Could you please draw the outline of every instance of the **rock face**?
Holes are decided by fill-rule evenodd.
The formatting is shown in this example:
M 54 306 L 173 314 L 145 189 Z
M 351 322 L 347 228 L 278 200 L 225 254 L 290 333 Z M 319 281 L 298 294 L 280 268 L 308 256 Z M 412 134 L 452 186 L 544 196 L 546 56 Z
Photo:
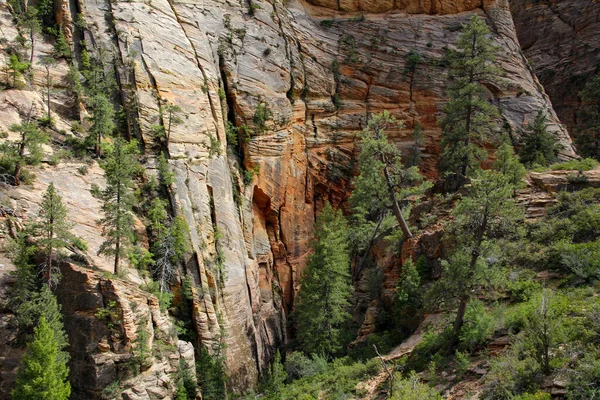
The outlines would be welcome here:
M 600 3 L 596 0 L 583 1 L 565 0 L 536 1 L 532 0 L 511 0 L 510 4 L 519 40 L 524 53 L 532 63 L 536 73 L 549 96 L 560 120 L 567 125 L 572 135 L 576 135 L 577 121 L 577 112 L 580 105 L 579 93 L 590 79 L 600 73 Z
M 124 389 L 121 393 L 123 399 L 162 399 L 173 398 L 181 370 L 188 369 L 194 377 L 194 350 L 189 342 L 177 341 L 174 327 L 165 314 L 161 312 L 157 298 L 142 291 L 136 285 L 117 279 L 108 278 L 97 272 L 67 264 L 61 268 L 62 278 L 56 292 L 64 317 L 65 329 L 69 337 L 70 348 L 78 350 L 71 351 L 70 374 L 73 390 L 72 399 L 85 399 L 98 398 L 103 389 L 119 379 Z M 146 331 L 148 351 L 151 357 L 141 368 L 132 357 L 132 348 L 136 351 L 141 344 L 137 339 L 142 331 Z
M 173 208 L 187 220 L 194 250 L 184 272 L 193 280 L 193 317 L 199 343 L 212 348 L 224 337 L 231 389 L 242 390 L 255 384 L 278 346 L 287 341 L 286 316 L 291 311 L 301 270 L 306 263 L 315 215 L 326 201 L 343 205 L 350 191 L 349 182 L 355 166 L 356 132 L 364 127 L 369 114 L 387 110 L 407 124 L 387 133 L 402 150 L 413 146 L 412 131 L 417 121 L 425 128 L 424 173 L 437 177 L 436 160 L 440 150 L 440 129 L 436 123 L 445 103 L 446 67 L 443 59 L 446 49 L 454 46 L 462 25 L 474 14 L 485 18 L 500 49 L 498 63 L 507 72 L 501 85 L 486 83 L 489 100 L 501 109 L 503 126 L 517 139 L 541 108 L 548 112 L 551 130 L 564 145 L 563 158 L 575 156 L 567 132 L 556 117 L 549 100 L 520 50 L 507 0 L 422 1 L 410 0 L 382 1 L 269 1 L 230 2 L 225 0 L 195 1 L 154 0 L 146 2 L 80 0 L 76 7 L 86 22 L 85 27 L 65 27 L 74 37 L 83 37 L 91 54 L 114 60 L 122 101 L 128 108 L 128 133 L 141 138 L 151 170 L 160 146 L 151 125 L 169 123 L 159 112 L 160 103 L 181 106 L 184 123 L 172 126 L 168 150 L 176 181 L 171 188 Z M 133 334 L 132 325 L 118 341 L 95 341 L 98 324 L 90 315 L 108 301 L 131 297 L 144 315 L 155 317 L 151 302 L 128 285 L 110 281 L 87 271 L 73 269 L 69 278 L 78 281 L 78 292 L 68 290 L 61 295 L 76 298 L 81 291 L 86 304 L 72 303 L 71 330 L 80 320 L 86 330 L 74 333 L 79 347 L 93 342 L 101 353 L 82 353 L 75 358 L 76 367 L 94 377 L 91 383 L 78 382 L 82 392 L 94 391 L 110 381 Z M 422 55 L 416 72 L 407 71 L 406 60 L 411 51 Z M 231 126 L 238 127 L 240 146 L 227 145 L 234 134 Z M 130 316 L 133 307 L 118 300 L 120 314 Z M 394 279 L 386 280 L 386 292 L 393 291 Z

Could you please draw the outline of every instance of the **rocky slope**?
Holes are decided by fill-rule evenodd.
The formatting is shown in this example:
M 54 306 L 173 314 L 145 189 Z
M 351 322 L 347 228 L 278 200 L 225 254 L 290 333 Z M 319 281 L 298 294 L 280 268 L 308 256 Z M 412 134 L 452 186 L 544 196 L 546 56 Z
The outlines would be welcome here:
M 173 126 L 168 149 L 176 181 L 172 188 L 172 203 L 190 226 L 194 254 L 185 268 L 193 280 L 193 316 L 199 342 L 209 346 L 218 342 L 225 331 L 226 357 L 231 387 L 238 390 L 254 385 L 277 347 L 287 341 L 286 316 L 292 308 L 300 271 L 306 262 L 315 214 L 326 200 L 340 205 L 347 199 L 356 150 L 354 134 L 364 126 L 368 114 L 387 110 L 405 122 L 404 128 L 388 133 L 401 149 L 412 147 L 412 128 L 417 121 L 423 125 L 426 138 L 424 172 L 435 178 L 440 136 L 437 120 L 445 102 L 446 69 L 442 56 L 455 42 L 461 27 L 474 13 L 486 18 L 501 49 L 498 62 L 506 72 L 502 85 L 487 83 L 489 97 L 502 111 L 501 125 L 517 140 L 541 108 L 549 114 L 550 129 L 564 145 L 563 158 L 575 156 L 568 133 L 556 117 L 549 100 L 520 49 L 507 0 L 436 2 L 411 0 L 378 2 L 372 1 L 264 1 L 232 2 L 221 0 L 180 2 L 169 0 L 60 2 L 59 18 L 75 44 L 82 38 L 92 53 L 114 61 L 122 100 L 127 109 L 129 133 L 142 139 L 148 160 L 147 168 L 152 170 L 159 145 L 150 125 L 160 123 L 159 103 L 172 103 L 183 108 L 184 124 Z M 226 122 L 252 132 L 238 159 L 227 145 Z M 406 58 L 410 51 L 420 53 L 422 60 L 414 74 L 406 69 Z M 12 41 L 14 30 L 4 8 L 3 36 Z M 238 164 L 247 169 L 257 168 L 261 173 L 242 179 Z M 226 255 L 223 269 L 215 261 L 218 251 Z M 359 304 L 357 310 L 359 321 L 367 306 Z M 72 25 L 80 13 L 86 24 Z M 24 91 L 10 90 L 3 96 L 16 96 Z M 101 267 L 108 268 L 107 260 L 94 260 Z M 270 110 L 262 120 L 257 110 Z M 9 108 L 0 111 L 2 119 Z
M 531 62 L 532 66 L 549 96 L 560 120 L 567 126 L 572 135 L 576 134 L 577 122 L 577 113 L 580 103 L 579 93 L 590 78 L 600 73 L 600 5 L 597 0 L 585 1 L 553 0 L 540 2 L 531 0 L 511 0 L 510 4 L 519 40 L 524 53 Z

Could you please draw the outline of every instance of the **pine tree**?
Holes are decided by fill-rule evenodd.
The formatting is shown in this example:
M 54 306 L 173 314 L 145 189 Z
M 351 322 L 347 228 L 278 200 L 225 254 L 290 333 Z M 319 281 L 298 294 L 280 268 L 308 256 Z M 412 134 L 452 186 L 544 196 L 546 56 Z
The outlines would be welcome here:
M 417 326 L 420 316 L 420 312 L 423 300 L 421 284 L 421 278 L 416 268 L 411 259 L 408 259 L 403 267 L 402 274 L 396 286 L 396 293 L 394 301 L 394 312 L 395 322 L 403 334 L 410 334 Z
M 348 311 L 349 302 L 348 298 L 351 293 L 350 260 L 347 241 L 348 227 L 341 211 L 335 211 L 328 202 L 318 217 L 315 227 L 315 237 L 314 252 L 311 256 L 301 279 L 301 288 L 298 293 L 295 317 L 299 347 L 308 354 L 331 355 L 342 348 L 340 327 L 351 317 Z
M 454 220 L 449 230 L 457 246 L 449 260 L 443 262 L 444 273 L 442 279 L 436 283 L 429 294 L 432 298 L 428 302 L 443 301 L 447 303 L 458 302 L 458 309 L 453 328 L 453 346 L 456 341 L 463 325 L 466 307 L 475 290 L 495 284 L 496 270 L 492 267 L 494 242 L 500 238 L 516 233 L 516 225 L 523 217 L 522 211 L 515 203 L 513 196 L 514 189 L 506 175 L 493 171 L 480 171 L 474 174 L 466 196 L 461 199 L 453 211 Z
M 17 79 L 21 79 L 23 75 L 28 69 L 30 64 L 27 62 L 20 61 L 18 55 L 14 54 L 9 57 L 8 70 L 11 71 L 12 79 L 12 84 L 9 80 L 9 75 L 6 76 L 7 81 L 7 85 L 13 88 L 17 88 Z
M 36 7 L 29 5 L 25 12 L 21 14 L 18 18 L 18 25 L 21 29 L 25 30 L 29 37 L 30 45 L 30 56 L 29 65 L 32 66 L 33 62 L 35 47 L 36 39 L 40 34 L 42 29 L 38 15 L 38 11 Z
M 102 209 L 105 217 L 97 222 L 102 226 L 103 235 L 106 239 L 100 247 L 99 254 L 114 255 L 114 273 L 118 275 L 121 256 L 125 255 L 125 249 L 132 242 L 134 234 L 133 230 L 134 218 L 131 210 L 135 201 L 133 193 L 134 182 L 133 177 L 139 170 L 139 165 L 136 159 L 138 153 L 136 141 L 126 143 L 122 138 L 117 138 L 103 165 L 107 184 L 106 188 L 102 193 L 103 204 Z
M 267 379 L 266 384 L 266 389 L 267 399 L 279 399 L 281 390 L 287 378 L 287 373 L 283 365 L 281 359 L 281 355 L 278 349 L 269 367 Z
M 526 174 L 526 170 L 519 160 L 519 157 L 515 155 L 513 147 L 508 143 L 503 143 L 498 149 L 495 154 L 496 160 L 493 166 L 494 170 L 506 176 L 509 182 L 516 190 L 523 186 L 523 179 Z
M 55 67 L 56 63 L 55 59 L 49 56 L 45 56 L 40 59 L 40 64 L 45 68 L 46 72 L 45 84 L 46 94 L 47 117 L 48 125 L 52 125 L 51 110 L 51 104 L 50 104 L 52 85 L 53 81 L 50 72 L 51 68 Z
M 355 189 L 350 198 L 350 203 L 353 209 L 353 216 L 362 226 L 367 227 L 367 238 L 373 232 L 372 225 L 379 226 L 382 219 L 391 211 L 405 238 L 411 238 L 412 234 L 403 215 L 401 203 L 408 197 L 422 192 L 430 185 L 424 182 L 416 167 L 404 169 L 401 160 L 400 151 L 387 140 L 386 129 L 399 125 L 395 118 L 386 111 L 371 116 L 367 126 L 359 135 L 361 139 L 360 146 L 360 153 L 358 162 L 360 175 L 356 178 Z M 379 221 L 374 224 L 373 220 Z
M 580 94 L 582 104 L 578 113 L 579 123 L 578 135 L 576 141 L 578 150 L 582 156 L 595 158 L 600 161 L 600 75 L 589 81 L 589 82 Z
M 103 138 L 112 135 L 115 128 L 114 118 L 115 114 L 114 108 L 106 94 L 100 93 L 93 96 L 90 100 L 90 104 L 93 109 L 93 114 L 91 118 L 90 136 L 89 136 L 88 141 L 94 143 L 95 152 L 97 157 L 102 156 L 102 144 Z
M 28 117 L 28 121 L 22 123 L 9 126 L 9 130 L 18 134 L 20 139 L 15 142 L 10 142 L 6 141 L 0 145 L 0 150 L 4 159 L 3 166 L 4 172 L 12 174 L 15 185 L 19 185 L 21 182 L 23 166 L 27 164 L 36 164 L 41 161 L 42 153 L 41 145 L 48 141 L 48 135 L 40 131 L 34 123 L 30 122 Z
M 557 159 L 557 155 L 561 147 L 556 138 L 547 131 L 547 121 L 546 116 L 543 111 L 539 111 L 533 123 L 526 129 L 523 140 L 523 146 L 520 153 L 522 162 L 527 165 L 538 164 L 544 166 L 549 165 Z
M 484 149 L 480 148 L 477 142 L 491 136 L 494 126 L 493 119 L 497 117 L 498 113 L 497 109 L 486 100 L 484 96 L 483 82 L 492 83 L 497 82 L 502 71 L 493 64 L 496 58 L 497 49 L 489 37 L 490 32 L 484 20 L 477 16 L 473 16 L 467 25 L 463 25 L 463 31 L 457 42 L 457 50 L 449 53 L 449 77 L 451 82 L 448 88 L 449 99 L 444 109 L 445 116 L 440 122 L 442 129 L 442 142 L 443 150 L 440 162 L 441 169 L 447 173 L 465 177 L 476 167 L 477 160 L 485 157 L 486 153 Z
M 55 336 L 55 332 L 49 324 L 45 317 L 42 317 L 35 331 L 33 340 L 27 345 L 27 351 L 22 360 L 22 366 L 17 375 L 16 385 L 11 394 L 14 400 L 36 400 L 40 399 L 53 400 L 67 400 L 72 392 L 68 379 L 69 369 L 66 364 L 67 358 L 64 354 L 63 348 Z
M 67 210 L 62 201 L 61 197 L 57 192 L 52 181 L 46 191 L 43 197 L 38 216 L 39 220 L 39 225 L 42 235 L 40 242 L 40 246 L 45 254 L 44 276 L 49 288 L 56 285 L 58 280 L 53 262 L 53 253 L 59 251 L 68 245 L 72 238 L 72 234 L 69 232 L 70 226 L 67 220 Z
M 421 161 L 422 156 L 421 149 L 425 142 L 423 134 L 423 128 L 420 123 L 416 122 L 413 129 L 413 146 L 412 151 L 406 165 L 410 167 L 413 166 L 420 166 L 422 159 Z

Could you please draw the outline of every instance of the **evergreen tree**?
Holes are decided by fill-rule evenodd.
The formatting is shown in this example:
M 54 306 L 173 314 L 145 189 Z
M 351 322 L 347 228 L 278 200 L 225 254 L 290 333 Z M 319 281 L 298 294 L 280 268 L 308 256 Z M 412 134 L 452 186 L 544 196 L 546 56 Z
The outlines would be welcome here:
M 159 110 L 159 120 L 161 121 L 162 125 L 153 125 L 152 127 L 157 137 L 164 140 L 167 145 L 170 139 L 171 131 L 173 126 L 183 123 L 183 120 L 180 116 L 182 110 L 179 106 L 172 104 L 168 103 L 161 106 Z
M 39 325 L 39 321 L 43 318 L 47 321 L 49 325 L 54 331 L 54 337 L 58 343 L 61 349 L 68 345 L 68 339 L 63 327 L 61 309 L 54 294 L 45 285 L 39 290 L 30 291 L 27 297 L 22 303 L 16 304 L 16 315 L 20 333 L 27 337 L 33 333 L 35 327 Z M 68 358 L 68 353 L 62 352 L 60 357 L 65 359 L 65 363 Z
M 68 379 L 69 369 L 67 365 L 67 358 L 64 353 L 63 348 L 55 336 L 55 332 L 49 324 L 45 317 L 42 317 L 35 329 L 34 337 L 27 347 L 27 351 L 22 360 L 22 366 L 18 373 L 15 387 L 12 392 L 12 399 L 17 400 L 67 400 L 72 392 Z
M 154 242 L 152 246 L 152 252 L 154 256 L 153 274 L 159 285 L 159 291 L 164 292 L 168 291 L 168 284 L 178 264 L 183 261 L 185 253 L 189 250 L 188 233 L 188 227 L 184 220 L 180 217 L 172 219 L 168 214 L 166 210 L 166 201 L 156 198 L 152 202 L 148 214 L 150 221 L 150 225 L 154 238 Z
M 506 175 L 493 171 L 479 171 L 474 175 L 466 196 L 461 199 L 453 211 L 454 220 L 449 230 L 457 246 L 449 260 L 443 262 L 444 273 L 442 279 L 436 283 L 429 294 L 433 302 L 442 301 L 447 303 L 458 302 L 458 309 L 453 328 L 453 346 L 456 341 L 463 325 L 466 307 L 475 290 L 491 286 L 498 283 L 497 276 L 498 271 L 493 268 L 493 262 L 496 257 L 494 242 L 499 238 L 517 233 L 516 225 L 523 217 L 522 211 L 516 204 L 512 197 L 514 189 Z
M 584 90 L 580 92 L 582 103 L 581 107 L 578 113 L 579 121 L 579 127 L 576 142 L 580 154 L 585 157 L 592 157 L 600 161 L 600 76 L 597 76 L 588 82 Z
M 18 134 L 20 138 L 15 142 L 4 141 L 0 146 L 0 150 L 3 160 L 1 167 L 4 171 L 3 172 L 11 174 L 16 185 L 21 184 L 23 166 L 26 164 L 36 164 L 41 161 L 42 153 L 41 145 L 48 141 L 48 135 L 40 131 L 35 124 L 28 121 L 18 124 L 14 124 L 9 127 L 9 130 Z
M 47 117 L 48 125 L 52 124 L 50 103 L 51 95 L 52 83 L 52 78 L 50 73 L 51 68 L 56 66 L 56 62 L 53 57 L 46 56 L 41 58 L 40 63 L 46 70 L 45 87 L 46 91 L 46 95 Z
M 90 99 L 90 104 L 93 109 L 93 113 L 91 119 L 90 136 L 88 137 L 88 141 L 94 144 L 95 152 L 97 157 L 102 156 L 102 139 L 113 134 L 115 127 L 114 119 L 115 111 L 107 95 L 102 93 L 98 93 Z
M 360 243 L 358 247 L 366 247 L 364 243 L 375 237 L 383 231 L 382 226 L 386 228 L 390 226 L 389 219 L 382 223 L 391 210 L 394 219 L 400 227 L 405 238 L 411 238 L 412 234 L 403 215 L 401 203 L 405 201 L 409 196 L 421 193 L 430 186 L 428 182 L 423 183 L 423 179 L 416 166 L 404 170 L 401 160 L 400 151 L 388 141 L 385 130 L 393 126 L 398 126 L 397 120 L 386 111 L 380 114 L 372 115 L 369 119 L 368 125 L 359 135 L 361 139 L 360 146 L 360 153 L 358 162 L 360 175 L 356 179 L 355 188 L 349 200 L 352 207 L 353 217 L 358 228 L 353 234 Z
M 538 164 L 544 166 L 548 165 L 556 160 L 558 152 L 561 147 L 558 143 L 556 138 L 551 134 L 547 132 L 547 121 L 546 116 L 543 111 L 539 111 L 533 123 L 526 129 L 523 140 L 523 146 L 521 150 L 521 159 L 524 164 L 529 165 Z
M 425 142 L 423 134 L 423 128 L 420 123 L 416 122 L 413 129 L 413 148 L 407 163 L 407 166 L 411 167 L 412 166 L 418 166 L 421 164 L 421 160 L 422 156 L 421 149 Z
M 299 346 L 305 353 L 310 354 L 330 355 L 340 350 L 342 346 L 340 328 L 350 317 L 348 310 L 349 303 L 348 298 L 351 293 L 350 260 L 347 241 L 348 227 L 341 211 L 335 211 L 328 202 L 316 221 L 314 252 L 311 256 L 301 279 L 301 288 L 297 296 L 297 302 L 295 316 Z
M 17 86 L 17 79 L 21 79 L 23 75 L 22 74 L 28 70 L 30 64 L 26 62 L 20 61 L 18 55 L 14 54 L 9 57 L 8 69 L 11 73 L 12 77 L 12 84 L 9 80 L 9 75 L 6 76 L 7 82 L 7 86 L 14 88 L 18 87 Z
M 29 65 L 32 66 L 33 64 L 34 53 L 35 49 L 36 39 L 40 34 L 42 29 L 38 15 L 38 11 L 36 7 L 30 5 L 26 8 L 25 12 L 20 15 L 17 20 L 18 26 L 26 32 L 29 37 L 30 45 L 30 56 Z
M 122 138 L 117 138 L 108 154 L 103 166 L 107 183 L 106 189 L 102 193 L 103 204 L 102 209 L 105 217 L 97 222 L 102 226 L 103 234 L 106 239 L 100 247 L 99 254 L 114 255 L 114 273 L 118 275 L 121 256 L 125 255 L 125 249 L 132 242 L 134 235 L 133 229 L 134 219 L 132 209 L 135 199 L 133 192 L 134 183 L 133 177 L 139 170 L 139 165 L 136 159 L 138 153 L 136 141 L 126 143 Z
M 281 355 L 278 349 L 269 367 L 267 379 L 266 383 L 266 387 L 267 399 L 273 399 L 275 400 L 280 398 L 280 393 L 282 389 L 287 378 L 287 373 L 283 365 L 281 359 Z
M 41 229 L 42 237 L 40 241 L 40 246 L 45 254 L 44 277 L 49 288 L 57 284 L 58 279 L 53 262 L 53 253 L 67 246 L 73 235 L 69 232 L 70 226 L 67 220 L 67 210 L 62 201 L 61 197 L 57 192 L 52 181 L 46 191 L 43 197 L 38 216 L 39 220 L 39 228 Z
M 394 301 L 394 311 L 395 323 L 403 334 L 410 334 L 417 326 L 419 321 L 423 298 L 421 284 L 421 278 L 416 268 L 411 259 L 408 259 L 403 267 L 402 274 L 396 286 L 396 293 Z
M 495 154 L 496 160 L 493 166 L 494 170 L 506 176 L 509 182 L 516 190 L 523 186 L 523 179 L 526 174 L 526 168 L 519 162 L 519 157 L 515 155 L 513 147 L 508 143 L 503 143 L 498 149 Z
M 467 25 L 463 25 L 463 31 L 457 42 L 457 50 L 450 53 L 448 57 L 449 63 L 449 77 L 451 82 L 448 88 L 449 99 L 444 109 L 445 116 L 440 122 L 442 129 L 442 142 L 441 169 L 447 173 L 465 177 L 475 168 L 478 160 L 484 158 L 486 153 L 477 142 L 488 138 L 492 133 L 494 126 L 493 119 L 497 117 L 498 113 L 497 109 L 486 100 L 484 96 L 483 82 L 496 82 L 502 71 L 494 63 L 498 49 L 489 37 L 490 32 L 484 20 L 477 16 L 473 16 Z

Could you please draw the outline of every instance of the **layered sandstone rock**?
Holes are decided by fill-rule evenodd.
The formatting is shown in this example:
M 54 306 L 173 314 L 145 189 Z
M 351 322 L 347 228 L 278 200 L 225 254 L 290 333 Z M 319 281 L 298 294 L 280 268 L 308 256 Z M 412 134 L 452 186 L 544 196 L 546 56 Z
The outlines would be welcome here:
M 579 93 L 590 79 L 599 73 L 600 57 L 600 3 L 596 0 L 577 1 L 573 0 L 552 0 L 543 2 L 532 0 L 509 0 L 519 40 L 523 50 L 549 96 L 560 120 L 567 125 L 572 135 L 577 135 L 577 114 L 580 104 Z

